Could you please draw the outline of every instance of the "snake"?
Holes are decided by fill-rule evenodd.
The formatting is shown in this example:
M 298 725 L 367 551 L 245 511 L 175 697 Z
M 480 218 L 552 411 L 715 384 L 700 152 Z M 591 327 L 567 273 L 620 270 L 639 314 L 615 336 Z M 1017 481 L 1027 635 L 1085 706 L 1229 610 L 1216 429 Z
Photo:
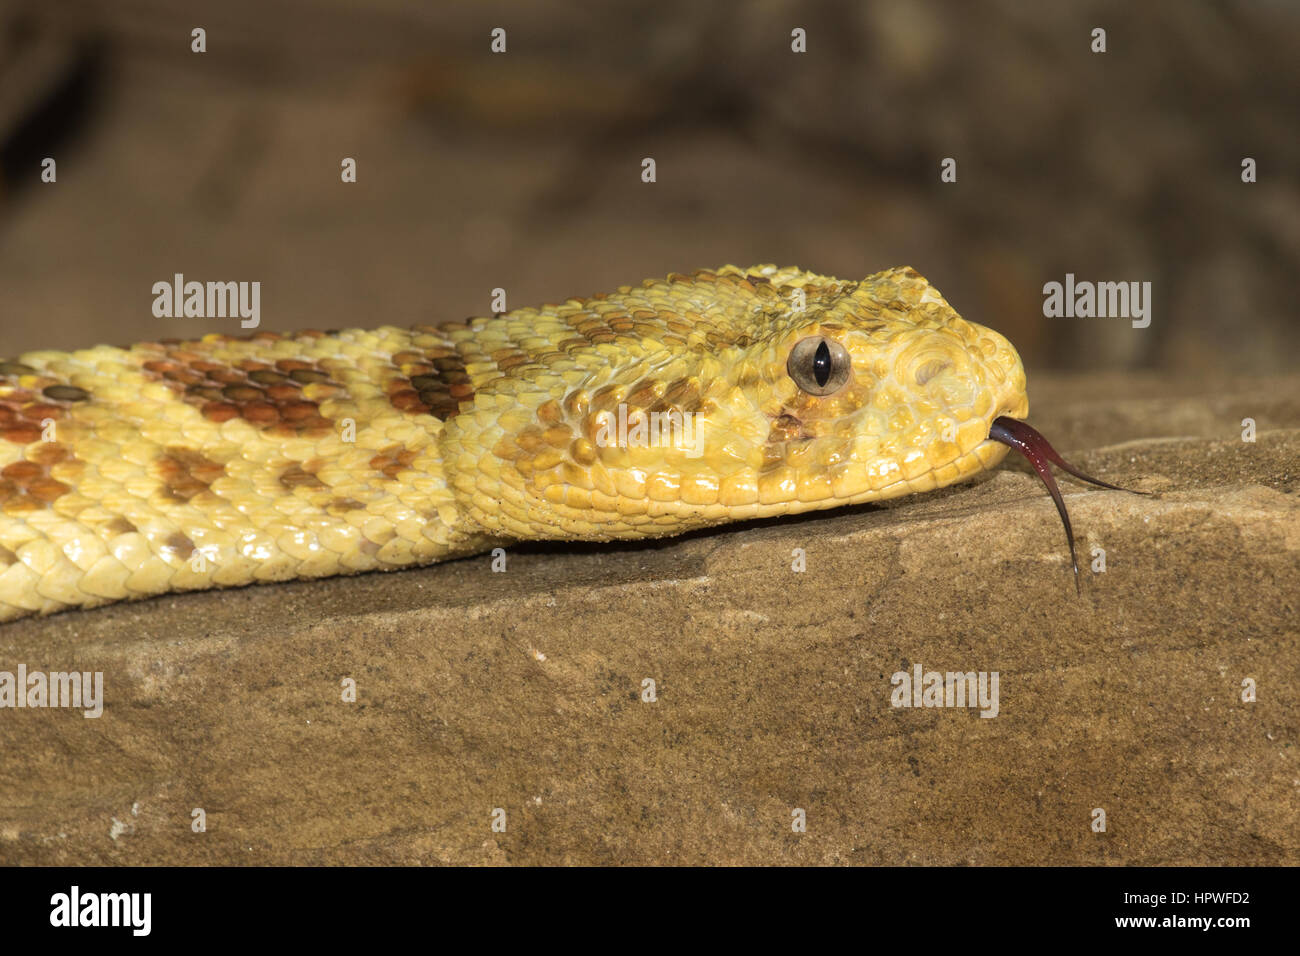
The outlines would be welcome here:
M 1027 422 L 1026 374 L 1020 356 L 1005 336 L 962 318 L 924 277 L 907 266 L 848 281 L 791 267 L 729 265 L 620 287 L 616 291 L 458 321 L 367 329 L 205 335 L 72 351 L 32 351 L 0 364 L 0 621 L 180 592 L 414 567 L 534 541 L 608 541 L 662 538 L 722 524 L 882 500 L 948 486 L 994 468 L 1012 448 L 1026 455 L 1055 499 L 1074 558 L 1073 532 L 1048 462 L 1106 488 L 1064 461 Z

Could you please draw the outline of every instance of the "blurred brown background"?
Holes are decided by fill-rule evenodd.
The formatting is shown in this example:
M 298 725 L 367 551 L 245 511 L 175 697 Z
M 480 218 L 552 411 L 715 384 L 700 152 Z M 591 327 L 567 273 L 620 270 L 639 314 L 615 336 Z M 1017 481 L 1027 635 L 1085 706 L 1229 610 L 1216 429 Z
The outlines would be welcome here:
M 1279 2 L 1200 3 L 836 2 L 437 3 L 323 0 L 124 0 L 120 2 L 0 2 L 0 122 L 5 180 L 0 207 L 0 354 L 239 330 L 233 320 L 153 318 L 151 285 L 180 271 L 193 280 L 261 280 L 263 329 L 410 323 L 488 313 L 490 289 L 503 286 L 513 307 L 593 293 L 648 277 L 724 264 L 785 263 L 850 278 L 908 263 L 930 278 L 964 316 L 1004 331 L 1034 368 L 1159 369 L 1189 374 L 1272 373 L 1294 368 L 1300 192 L 1296 184 L 1300 6 Z M 1080 279 L 1153 282 L 1153 323 L 1142 331 L 1122 319 L 1044 319 L 1042 286 L 1070 272 Z M 58 159 L 58 184 L 39 183 L 41 156 Z M 358 159 L 359 183 L 340 183 L 342 157 Z M 940 161 L 958 159 L 958 183 L 940 184 Z M 507 29 L 508 53 L 489 52 L 492 28 Z M 1257 160 L 1259 183 L 1241 183 L 1241 159 Z M 1092 28 L 1106 28 L 1108 53 L 1090 52 Z M 641 183 L 640 160 L 657 160 L 658 183 Z M 194 26 L 207 29 L 207 53 L 189 51 Z M 807 30 L 807 54 L 790 52 L 792 28 Z
M 1296 865 L 1299 560 L 1300 375 L 1295 373 L 1300 194 L 1296 184 L 1300 4 L 1151 2 L 529 3 L 302 0 L 0 2 L 0 353 L 239 331 L 235 320 L 154 319 L 152 283 L 170 279 L 261 281 L 263 328 L 370 326 L 488 313 L 492 288 L 505 286 L 512 307 L 598 292 L 672 271 L 776 261 L 852 278 L 906 263 L 928 275 L 962 314 L 1007 333 L 1029 364 L 1035 424 L 1086 470 L 1152 497 L 1066 488 L 1083 555 L 1104 546 L 1109 569 L 1072 588 L 1056 514 L 1024 464 L 963 488 L 638 547 L 547 545 L 512 550 L 509 584 L 481 558 L 412 571 L 186 595 L 4 625 L 10 662 L 106 671 L 111 712 L 101 723 L 28 710 L 0 724 L 0 863 L 927 863 Z M 913 664 L 1000 671 L 1006 706 L 998 720 L 890 708 L 888 674 Z M 1070 273 L 1088 281 L 1151 281 L 1154 320 L 1043 318 L 1042 285 Z M 798 583 L 774 585 L 811 541 L 816 552 Z M 336 703 L 342 674 L 361 679 L 358 707 Z M 662 678 L 654 707 L 637 702 L 644 676 Z M 488 809 L 510 811 L 509 834 L 490 833 Z M 39 183 L 42 156 L 58 158 L 58 184 Z M 211 811 L 209 833 L 190 833 L 193 807 Z M 340 183 L 340 159 L 358 159 L 360 182 Z M 809 809 L 809 833 L 790 832 L 793 806 Z M 958 159 L 958 183 L 940 184 L 940 160 Z M 489 53 L 492 28 L 507 29 L 508 53 Z M 1090 53 L 1092 28 L 1106 28 L 1109 53 Z M 190 53 L 192 27 L 206 28 L 208 53 Z M 1259 183 L 1240 182 L 1244 156 L 1258 161 Z M 790 52 L 792 28 L 807 30 L 808 53 Z M 658 183 L 639 180 L 645 156 L 658 160 Z M 1113 822 L 1104 835 L 1088 826 L 1099 805 Z M 1241 440 L 1246 416 L 1259 420 L 1259 441 Z M 1245 677 L 1259 685 L 1258 702 L 1240 700 Z

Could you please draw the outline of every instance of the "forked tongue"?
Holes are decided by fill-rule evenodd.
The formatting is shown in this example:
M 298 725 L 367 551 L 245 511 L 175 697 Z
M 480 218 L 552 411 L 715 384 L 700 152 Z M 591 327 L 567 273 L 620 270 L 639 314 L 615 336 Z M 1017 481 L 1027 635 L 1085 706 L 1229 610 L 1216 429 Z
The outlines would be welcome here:
M 1047 488 L 1061 517 L 1067 537 L 1073 566 L 1077 593 L 1081 593 L 1079 581 L 1079 571 L 1072 527 L 1066 507 L 1049 465 L 1053 463 L 1077 478 L 1103 488 L 1122 491 L 1131 491 L 1094 478 L 1084 473 L 1061 458 L 1046 439 L 1039 432 L 1023 421 L 1001 416 L 992 423 L 989 434 L 990 439 L 1001 443 L 1019 452 L 1027 459 Z M 1130 492 L 1142 495 L 1146 492 Z

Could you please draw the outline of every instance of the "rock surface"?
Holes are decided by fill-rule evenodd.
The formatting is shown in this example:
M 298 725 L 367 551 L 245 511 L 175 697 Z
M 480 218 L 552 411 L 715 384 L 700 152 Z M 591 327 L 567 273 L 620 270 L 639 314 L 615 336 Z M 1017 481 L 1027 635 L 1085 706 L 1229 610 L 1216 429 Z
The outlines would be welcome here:
M 485 556 L 414 571 L 164 598 L 0 626 L 0 669 L 103 671 L 106 703 L 98 720 L 67 710 L 0 710 L 0 864 L 663 863 L 1300 864 L 1300 709 L 1294 689 L 1300 670 L 1300 378 L 1211 382 L 1096 375 L 1032 378 L 1033 421 L 1068 458 L 1093 475 L 1156 494 L 1146 498 L 1063 482 L 1083 558 L 1104 547 L 1106 572 L 1087 572 L 1077 597 L 1058 518 L 1036 478 L 1014 462 L 968 485 L 876 506 L 740 526 L 643 547 L 525 546 L 511 552 L 504 575 Z M 989 720 L 972 709 L 891 707 L 891 674 L 923 670 L 999 672 L 999 714 Z M 1257 421 L 1256 441 L 1241 441 L 1243 418 Z M 357 702 L 342 701 L 344 678 L 356 680 Z M 793 549 L 805 549 L 807 571 L 792 572 Z M 807 832 L 792 832 L 795 809 L 806 811 Z M 192 832 L 193 810 L 204 810 L 207 832 Z M 1105 810 L 1106 832 L 1093 832 L 1094 808 Z M 653 679 L 657 701 L 642 701 L 645 679 Z M 494 809 L 504 810 L 505 832 L 493 832 Z M 1248 678 L 1259 699 L 1242 702 Z

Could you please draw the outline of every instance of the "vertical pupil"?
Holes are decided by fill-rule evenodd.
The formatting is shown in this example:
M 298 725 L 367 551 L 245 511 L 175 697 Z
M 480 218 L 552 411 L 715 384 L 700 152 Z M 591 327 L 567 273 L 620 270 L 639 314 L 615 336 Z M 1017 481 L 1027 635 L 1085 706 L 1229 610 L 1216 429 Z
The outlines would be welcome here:
M 813 373 L 819 387 L 824 387 L 829 379 L 831 374 L 832 358 L 827 344 L 824 340 L 816 350 L 813 361 Z

